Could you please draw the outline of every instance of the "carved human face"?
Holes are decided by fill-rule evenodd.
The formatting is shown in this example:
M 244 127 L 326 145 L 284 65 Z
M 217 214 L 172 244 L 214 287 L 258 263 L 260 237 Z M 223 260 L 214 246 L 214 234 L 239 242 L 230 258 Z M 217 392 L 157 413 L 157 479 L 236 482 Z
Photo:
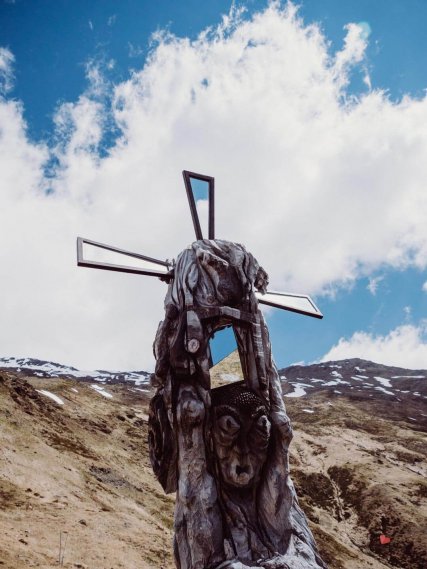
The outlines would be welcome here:
M 222 479 L 227 485 L 239 488 L 246 488 L 254 486 L 258 481 L 261 470 L 266 460 L 271 425 L 261 401 L 253 394 L 246 390 L 246 401 L 241 401 L 244 391 L 236 401 L 215 406 L 213 435 L 215 452 Z M 252 399 L 248 405 L 247 398 Z M 255 397 L 259 401 L 258 405 Z

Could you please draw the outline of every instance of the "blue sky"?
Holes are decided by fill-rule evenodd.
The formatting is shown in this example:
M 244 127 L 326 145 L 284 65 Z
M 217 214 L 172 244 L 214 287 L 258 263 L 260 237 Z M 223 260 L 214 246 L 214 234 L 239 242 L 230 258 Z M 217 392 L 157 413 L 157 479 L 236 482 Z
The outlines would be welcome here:
M 30 131 L 35 138 L 50 136 L 52 128 L 52 114 L 59 102 L 75 100 L 86 87 L 85 67 L 89 59 L 102 60 L 107 67 L 109 61 L 114 60 L 114 68 L 107 74 L 113 82 L 128 78 L 129 71 L 142 66 L 149 51 L 150 37 L 156 30 L 165 28 L 178 35 L 193 38 L 205 27 L 219 23 L 221 16 L 230 9 L 231 1 L 215 0 L 201 4 L 195 0 L 153 2 L 133 0 L 72 1 L 20 0 L 13 2 L 2 0 L 0 18 L 2 45 L 10 48 L 17 60 L 14 96 L 23 101 Z M 365 22 L 371 31 L 370 44 L 367 51 L 373 86 L 388 90 L 394 99 L 408 93 L 421 97 L 426 89 L 425 70 L 427 39 L 425 24 L 427 16 L 427 4 L 422 0 L 350 0 L 343 2 L 336 0 L 308 0 L 300 3 L 300 12 L 306 22 L 319 22 L 334 51 L 342 46 L 343 26 L 350 22 Z M 251 13 L 265 6 L 267 2 L 250 1 L 240 3 Z M 355 88 L 360 87 L 355 80 Z
M 194 1 L 176 2 L 115 1 L 109 0 L 89 2 L 78 0 L 35 1 L 17 0 L 0 3 L 0 46 L 14 57 L 3 77 L 10 76 L 12 87 L 4 89 L 5 114 L 2 120 L 22 121 L 24 130 L 18 141 L 22 146 L 22 156 L 31 149 L 38 157 L 38 166 L 28 173 L 28 181 L 34 175 L 34 182 L 23 181 L 23 192 L 37 184 L 58 196 L 71 196 L 70 201 L 57 204 L 41 206 L 41 198 L 37 200 L 37 207 L 41 207 L 39 219 L 42 224 L 48 207 L 57 207 L 57 217 L 65 220 L 69 233 L 86 231 L 86 237 L 102 240 L 158 257 L 173 257 L 191 238 L 191 222 L 190 215 L 182 225 L 188 224 L 188 232 L 178 224 L 169 241 L 166 234 L 160 240 L 157 228 L 153 228 L 153 239 L 136 235 L 137 219 L 129 224 L 118 224 L 113 212 L 121 211 L 125 214 L 136 207 L 135 192 L 117 187 L 112 188 L 108 200 L 81 188 L 91 182 L 78 176 L 82 156 L 95 164 L 88 177 L 99 185 L 104 178 L 96 178 L 102 167 L 109 168 L 109 157 L 123 151 L 125 145 L 129 150 L 125 164 L 135 164 L 135 159 L 131 157 L 132 147 L 144 157 L 139 168 L 151 168 L 151 163 L 164 160 L 167 181 L 159 174 L 148 179 L 153 189 L 145 191 L 156 192 L 156 181 L 160 187 L 171 180 L 174 168 L 177 187 L 181 184 L 183 208 L 186 200 L 180 170 L 185 168 L 218 177 L 216 189 L 218 202 L 217 214 L 224 221 L 217 224 L 219 237 L 242 240 L 253 250 L 272 277 L 273 288 L 290 288 L 289 292 L 308 292 L 314 296 L 325 317 L 322 321 L 279 311 L 268 312 L 267 317 L 271 332 L 274 355 L 279 367 L 298 361 L 312 362 L 328 355 L 335 357 L 361 356 L 387 363 L 399 363 L 412 367 L 427 367 L 426 327 L 427 299 L 426 245 L 421 204 L 425 205 L 422 172 L 415 172 L 406 184 L 405 174 L 414 170 L 413 158 L 419 166 L 421 156 L 427 160 L 426 148 L 421 134 L 413 133 L 412 121 L 417 122 L 410 113 L 421 113 L 427 85 L 425 70 L 427 43 L 425 24 L 427 20 L 427 3 L 421 0 L 336 1 L 332 0 L 300 2 L 298 15 L 304 21 L 278 32 L 279 15 L 257 19 L 257 14 L 263 14 L 267 6 L 266 2 L 247 1 L 237 5 L 246 8 L 245 14 L 233 24 L 235 32 L 245 34 L 244 22 L 252 21 L 254 38 L 268 29 L 264 43 L 279 41 L 285 30 L 292 39 L 292 29 L 302 29 L 316 22 L 322 39 L 301 64 L 310 66 L 314 57 L 319 57 L 312 73 L 313 81 L 319 84 L 319 101 L 324 95 L 327 109 L 331 87 L 326 87 L 323 75 L 329 73 L 334 61 L 336 66 L 336 74 L 331 80 L 336 85 L 342 80 L 335 103 L 340 113 L 346 104 L 355 118 L 345 131 L 340 134 L 344 142 L 338 151 L 330 167 L 322 172 L 322 161 L 315 169 L 310 161 L 300 166 L 306 152 L 303 142 L 305 135 L 297 142 L 290 141 L 293 127 L 283 131 L 283 137 L 273 138 L 274 120 L 263 134 L 265 144 L 256 146 L 257 129 L 248 137 L 245 131 L 245 117 L 241 102 L 237 105 L 241 110 L 241 137 L 233 139 L 234 148 L 254 149 L 250 160 L 259 161 L 260 172 L 264 168 L 274 171 L 280 156 L 274 162 L 268 152 L 264 156 L 264 149 L 276 140 L 280 145 L 284 139 L 283 161 L 289 160 L 289 167 L 269 178 L 270 187 L 285 184 L 289 192 L 283 202 L 293 204 L 303 224 L 305 219 L 301 212 L 309 209 L 308 225 L 302 234 L 281 229 L 281 215 L 276 215 L 274 206 L 259 211 L 259 219 L 254 218 L 252 235 L 240 222 L 235 224 L 227 209 L 227 199 L 231 208 L 242 202 L 243 197 L 232 189 L 241 179 L 249 154 L 235 156 L 225 166 L 218 147 L 219 134 L 215 134 L 215 117 L 224 115 L 229 125 L 235 115 L 224 107 L 230 101 L 245 101 L 244 89 L 229 92 L 228 100 L 217 94 L 203 102 L 203 108 L 195 114 L 191 128 L 185 122 L 186 110 L 179 108 L 179 76 L 172 77 L 173 72 L 162 59 L 162 50 L 179 59 L 180 49 L 186 58 L 185 46 L 176 39 L 188 38 L 190 42 L 197 42 L 200 33 L 209 26 L 216 27 L 221 23 L 223 15 L 229 12 L 232 3 L 220 0 L 203 3 Z M 85 306 L 85 319 L 79 315 L 86 329 L 85 346 L 74 340 L 81 333 L 77 316 L 61 343 L 55 339 L 55 335 L 41 334 L 40 340 L 22 339 L 17 328 L 14 339 L 6 342 L 7 355 L 21 355 L 56 359 L 82 366 L 105 367 L 141 367 L 150 365 L 148 355 L 141 356 L 141 365 L 138 365 L 138 346 L 152 343 L 150 335 L 155 328 L 154 322 L 161 317 L 160 293 L 155 292 L 152 284 L 130 282 L 126 276 L 121 275 L 122 281 L 102 273 L 101 277 L 71 277 L 77 280 L 67 296 L 71 305 Z M 363 137 L 364 121 L 368 112 L 364 105 L 378 105 L 378 113 L 373 112 L 373 116 L 384 117 L 384 125 L 391 124 L 386 128 L 379 125 L 373 136 L 378 136 L 377 146 L 384 144 L 390 154 L 376 162 L 372 159 L 365 171 L 363 154 L 355 158 L 353 166 L 351 150 L 355 137 Z M 56 297 L 57 292 L 49 292 L 49 281 L 39 281 L 40 290 L 47 291 L 43 315 L 50 311 L 60 320 L 62 329 L 71 320 L 72 308 L 64 311 L 63 320 L 57 314 L 68 300 Z M 402 162 L 400 172 L 403 181 L 393 194 L 393 209 L 388 209 L 387 183 L 392 183 L 398 174 L 391 174 L 391 180 L 385 179 L 383 172 L 390 160 L 396 163 L 401 155 Z M 338 124 L 333 109 L 329 118 L 321 105 L 314 111 L 315 102 L 310 102 L 301 115 L 301 121 L 305 121 L 306 113 L 325 113 L 325 123 L 318 128 L 324 129 L 319 137 L 319 143 L 334 135 L 333 126 Z M 141 330 L 133 311 L 130 316 L 119 302 L 122 312 L 110 312 L 110 306 L 118 295 L 124 294 L 120 287 L 130 287 L 128 293 L 140 312 Z M 348 180 L 349 186 L 342 188 L 343 209 L 337 209 L 337 233 L 325 235 L 325 247 L 314 247 L 324 228 L 321 222 L 322 215 L 328 227 L 334 223 L 334 209 L 340 189 L 339 184 Z M 181 132 L 200 140 L 200 155 L 190 147 L 178 161 L 179 141 L 175 147 L 168 142 Z M 376 218 L 364 223 L 370 217 L 371 195 L 363 190 L 357 203 L 362 204 L 359 221 L 351 220 L 351 229 L 346 227 L 345 215 L 352 217 L 355 195 L 359 190 L 359 185 L 369 185 Z M 156 214 L 168 216 L 167 193 L 162 191 L 157 197 L 151 212 L 142 213 L 142 224 L 147 227 Z M 156 105 L 151 101 L 147 111 L 142 100 L 147 95 L 147 85 L 161 85 L 157 73 L 163 64 L 163 75 L 171 81 L 157 93 Z M 278 83 L 278 101 L 283 101 L 283 117 L 288 96 L 293 105 L 292 90 L 300 88 L 299 76 L 296 70 L 292 89 L 282 85 L 279 72 L 276 79 L 267 78 Z M 128 135 L 141 115 L 150 127 L 150 139 L 138 148 L 138 134 Z M 125 353 L 122 358 L 110 358 L 111 348 L 98 351 L 89 330 L 92 325 L 94 330 L 102 330 L 99 341 L 105 346 L 116 346 Z M 15 256 L 24 254 L 22 248 L 14 253 L 14 265 L 8 267 L 8 277 L 11 281 L 16 264 L 16 278 L 28 277 Z M 45 251 L 47 246 L 60 229 L 40 229 L 40 250 Z M 17 319 L 20 326 L 32 326 L 31 318 L 40 319 L 40 312 L 23 310 Z M 268 95 L 261 90 L 257 100 L 248 101 L 247 121 L 252 118 L 259 102 L 267 101 Z M 294 44 L 303 48 L 308 39 L 295 36 L 288 44 L 280 44 L 284 58 Z M 105 323 L 120 316 L 123 322 L 118 333 L 107 335 Z M 156 297 L 158 316 L 147 308 L 137 295 Z M 174 107 L 174 119 L 154 122 L 158 107 L 166 118 L 170 107 Z M 194 54 L 215 49 L 215 42 L 210 40 L 201 47 L 193 43 Z M 102 278 L 106 284 L 105 299 L 96 298 L 100 306 L 90 307 L 91 295 L 102 294 Z M 362 243 L 366 231 L 372 231 L 372 245 L 368 242 L 359 248 L 357 235 L 359 231 Z M 391 226 L 400 209 L 405 220 L 400 220 L 395 239 Z M 181 73 L 188 73 L 188 82 L 193 81 L 190 55 Z M 335 164 L 343 164 L 347 160 L 349 165 L 335 178 L 330 173 L 335 171 Z M 291 186 L 299 187 L 298 176 L 301 172 L 308 175 L 305 183 L 292 193 Z M 126 353 L 123 347 L 129 343 L 128 333 L 135 339 L 133 349 Z M 261 233 L 269 226 L 264 242 L 253 237 L 253 233 Z M 117 109 L 118 93 L 125 101 L 122 115 Z M 4 204 L 11 204 L 9 219 L 17 214 L 13 200 L 9 202 L 5 199 Z M 61 256 L 60 245 L 69 247 L 69 243 L 58 238 L 57 256 Z M 21 157 L 21 149 L 9 142 L 7 147 Z M 307 200 L 299 202 L 296 196 L 298 192 L 307 192 Z M 333 270 L 335 249 L 339 250 L 337 261 L 337 271 Z M 176 153 L 177 158 L 172 165 L 167 151 Z M 140 78 L 144 88 L 138 91 L 138 79 L 132 82 L 131 77 Z M 305 254 L 313 272 L 300 260 Z M 284 126 L 293 124 L 293 115 L 283 121 Z M 183 243 L 177 243 L 178 229 L 183 233 Z M 407 134 L 395 135 L 402 124 Z M 400 205 L 399 196 L 411 191 L 410 198 L 403 197 Z M 143 199 L 139 205 L 149 207 L 151 202 Z M 343 53 L 344 63 L 339 67 L 339 53 Z M 164 144 L 164 154 L 153 154 Z M 153 39 L 152 35 L 162 30 L 163 36 Z M 23 105 L 12 110 L 12 104 L 20 101 Z M 263 190 L 254 188 L 254 201 L 248 203 L 257 203 L 255 193 Z M 15 300 L 14 307 L 21 307 L 23 301 Z M 377 235 L 373 228 L 385 226 Z M 165 39 L 165 29 L 174 39 Z M 270 199 L 274 204 L 275 195 L 272 189 Z M 384 92 L 379 99 L 375 99 L 375 93 Z M 224 69 L 232 64 L 224 59 Z M 53 262 L 47 270 L 56 271 Z M 146 127 L 139 135 L 141 139 L 145 136 Z M 220 63 L 215 59 L 216 75 Z M 399 152 L 399 144 L 404 145 L 404 152 Z M 120 200 L 114 200 L 120 188 Z M 227 40 L 217 36 L 217 43 Z M 393 113 L 403 118 L 389 118 Z M 99 133 L 94 127 L 99 119 Z M 97 207 L 97 217 L 90 217 Z M 257 173 L 248 172 L 253 180 Z M 383 220 L 381 202 L 385 205 Z M 336 184 L 336 191 L 327 189 Z M 424 220 L 427 226 L 427 215 L 424 210 Z M 249 64 L 244 72 L 251 73 Z M 409 103 L 405 106 L 404 99 L 409 97 Z M 234 33 L 231 27 L 225 35 Z M 301 122 L 301 128 L 311 128 Z M 289 245 L 283 248 L 281 239 Z M 275 265 L 287 267 L 281 271 Z M 126 328 L 126 318 L 132 323 Z M 161 202 L 163 209 L 155 210 Z M 46 327 L 53 321 L 47 318 Z M 175 103 L 168 106 L 168 98 Z M 76 209 L 77 201 L 83 209 Z M 89 215 L 86 207 L 93 207 Z M 314 214 L 319 209 L 319 220 Z M 283 226 L 288 218 L 283 215 Z M 349 23 L 358 27 L 349 29 Z M 286 153 L 292 143 L 292 152 Z M 377 191 L 376 183 L 383 188 Z M 347 37 L 349 48 L 345 51 Z M 20 294 L 27 294 L 24 287 Z M 270 92 L 276 88 L 273 82 Z M 122 143 L 126 131 L 126 143 Z M 85 171 L 81 165 L 81 176 Z M 21 158 L 28 164 L 28 158 Z M 346 238 L 340 238 L 348 231 Z M 144 354 L 150 350 L 144 347 Z M 317 151 L 312 149 L 314 158 Z M 72 297 L 77 288 L 76 298 Z M 89 124 L 84 124 L 85 116 Z M 205 142 L 212 137 L 213 142 Z M 45 221 L 44 228 L 50 224 Z M 144 324 L 144 317 L 149 324 Z

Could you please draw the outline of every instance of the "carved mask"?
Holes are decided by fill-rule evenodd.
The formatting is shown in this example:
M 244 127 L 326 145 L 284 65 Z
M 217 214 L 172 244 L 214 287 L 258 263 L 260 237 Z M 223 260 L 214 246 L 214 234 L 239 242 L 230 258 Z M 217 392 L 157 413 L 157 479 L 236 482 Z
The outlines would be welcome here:
M 261 470 L 266 460 L 269 441 L 271 424 L 262 400 L 253 392 L 249 390 L 240 382 L 211 390 L 214 414 L 213 437 L 215 454 L 223 482 L 230 486 L 238 488 L 248 488 L 254 486 L 258 481 Z

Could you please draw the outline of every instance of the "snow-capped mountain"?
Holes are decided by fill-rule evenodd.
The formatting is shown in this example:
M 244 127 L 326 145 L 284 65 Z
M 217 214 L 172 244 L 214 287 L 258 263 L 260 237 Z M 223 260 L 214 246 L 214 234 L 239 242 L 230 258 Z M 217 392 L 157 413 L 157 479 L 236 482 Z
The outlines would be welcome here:
M 151 373 L 142 371 L 107 371 L 103 370 L 87 371 L 79 370 L 73 367 L 51 362 L 30 358 L 0 357 L 0 370 L 11 370 L 23 376 L 32 376 L 48 378 L 69 378 L 78 379 L 84 381 L 94 381 L 109 384 L 130 382 L 137 386 L 142 385 L 149 385 Z
M 304 397 L 323 390 L 334 396 L 342 394 L 358 400 L 380 397 L 399 402 L 409 399 L 423 401 L 427 400 L 427 370 L 411 370 L 384 365 L 360 359 L 350 359 L 309 365 L 295 365 L 279 370 L 284 392 L 286 398 Z M 30 358 L 2 357 L 0 361 L 0 370 L 9 370 L 24 376 L 67 378 L 110 384 L 130 382 L 136 385 L 149 385 L 151 373 L 143 371 L 109 371 L 103 370 L 87 371 L 57 363 Z M 229 356 L 223 362 L 238 360 L 237 353 Z M 239 379 L 238 374 L 234 379 Z
M 366 406 L 381 406 L 381 411 L 391 418 L 409 421 L 419 425 L 427 425 L 427 370 L 411 370 L 384 365 L 360 359 L 339 360 L 305 366 L 295 365 L 279 370 L 285 399 L 302 397 L 309 402 L 310 396 L 321 393 L 329 402 L 335 398 L 341 396 Z
M 285 397 L 297 397 L 327 388 L 336 394 L 353 392 L 355 396 L 372 397 L 381 393 L 392 397 L 398 400 L 406 395 L 427 399 L 427 370 L 410 370 L 378 364 L 369 361 L 357 359 L 351 359 L 334 362 L 328 362 L 304 366 L 296 365 L 279 370 L 280 378 L 293 389 L 285 389 Z

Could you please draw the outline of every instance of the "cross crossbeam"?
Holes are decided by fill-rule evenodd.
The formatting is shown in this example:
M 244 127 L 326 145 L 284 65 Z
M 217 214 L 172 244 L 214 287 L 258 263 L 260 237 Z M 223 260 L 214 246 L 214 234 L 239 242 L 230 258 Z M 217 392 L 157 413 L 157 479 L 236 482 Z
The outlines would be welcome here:
M 162 280 L 169 281 L 173 278 L 173 264 L 167 261 L 163 261 L 84 238 L 77 237 L 77 266 L 135 274 L 158 277 Z M 184 170 L 183 176 L 195 232 L 196 240 L 209 239 L 215 239 L 215 217 L 214 212 L 215 186 L 213 177 Z M 265 293 L 255 292 L 256 299 L 262 304 L 312 317 L 322 319 L 323 315 L 309 295 L 268 291 Z M 207 229 L 207 234 L 203 232 L 200 214 L 207 214 Z

